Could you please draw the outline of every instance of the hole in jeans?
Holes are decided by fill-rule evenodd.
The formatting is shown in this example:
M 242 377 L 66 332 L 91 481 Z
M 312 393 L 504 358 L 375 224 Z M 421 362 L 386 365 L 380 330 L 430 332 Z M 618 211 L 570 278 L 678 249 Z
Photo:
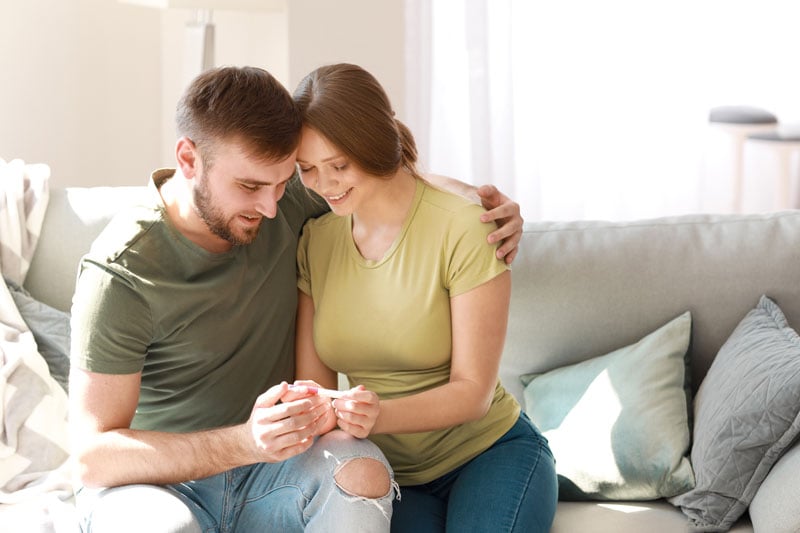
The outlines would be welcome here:
M 339 488 L 349 495 L 374 499 L 386 496 L 391 488 L 391 482 L 388 470 L 382 462 L 376 459 L 368 458 L 358 458 L 347 461 L 338 468 L 334 474 L 335 481 Z

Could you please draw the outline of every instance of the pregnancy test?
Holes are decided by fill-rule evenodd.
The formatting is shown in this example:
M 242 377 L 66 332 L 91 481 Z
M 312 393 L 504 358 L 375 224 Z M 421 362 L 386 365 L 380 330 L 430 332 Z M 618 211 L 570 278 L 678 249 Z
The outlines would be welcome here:
M 312 394 L 316 394 L 320 396 L 331 398 L 341 398 L 345 393 L 345 391 L 334 390 L 330 389 L 312 386 L 300 385 L 289 385 L 289 389 L 294 389 L 305 388 L 308 392 Z

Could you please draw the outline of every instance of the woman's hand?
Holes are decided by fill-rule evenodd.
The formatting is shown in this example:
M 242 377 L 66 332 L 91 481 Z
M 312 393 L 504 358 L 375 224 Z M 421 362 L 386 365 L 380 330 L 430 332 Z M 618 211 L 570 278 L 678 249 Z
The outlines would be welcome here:
M 344 431 L 358 438 L 365 438 L 371 433 L 380 412 L 380 405 L 377 393 L 367 390 L 364 386 L 360 385 L 344 393 L 343 397 L 333 401 L 334 412 L 340 428 Z
M 290 401 L 315 396 L 317 395 L 306 387 L 314 389 L 321 388 L 319 384 L 312 380 L 296 380 L 289 388 L 286 396 L 284 396 L 283 401 Z M 316 435 L 318 436 L 326 433 L 336 428 L 337 422 L 332 406 L 328 403 L 328 408 L 325 419 L 319 431 Z

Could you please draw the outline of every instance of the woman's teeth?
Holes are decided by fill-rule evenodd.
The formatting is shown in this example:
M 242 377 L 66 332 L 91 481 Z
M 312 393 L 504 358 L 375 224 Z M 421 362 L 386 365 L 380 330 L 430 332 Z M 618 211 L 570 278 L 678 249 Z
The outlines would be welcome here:
M 328 196 L 328 199 L 332 201 L 336 201 L 341 199 L 350 191 L 348 190 L 336 196 Z

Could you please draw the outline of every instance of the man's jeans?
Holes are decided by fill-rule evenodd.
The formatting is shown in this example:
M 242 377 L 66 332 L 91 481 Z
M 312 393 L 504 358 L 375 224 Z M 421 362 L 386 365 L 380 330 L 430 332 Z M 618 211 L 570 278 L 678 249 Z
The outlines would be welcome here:
M 395 491 L 393 486 L 383 498 L 373 499 L 350 495 L 336 484 L 334 477 L 338 470 L 351 459 L 370 458 L 378 460 L 391 470 L 380 450 L 368 440 L 342 439 L 340 431 L 319 437 L 309 451 L 280 463 L 262 463 L 238 468 L 204 479 L 162 487 L 147 485 L 135 485 L 98 490 L 82 489 L 78 495 L 78 505 L 83 517 L 82 526 L 85 533 L 128 532 L 167 533 L 228 533 L 232 532 L 253 533 L 264 531 L 299 532 L 372 532 L 388 531 Z

